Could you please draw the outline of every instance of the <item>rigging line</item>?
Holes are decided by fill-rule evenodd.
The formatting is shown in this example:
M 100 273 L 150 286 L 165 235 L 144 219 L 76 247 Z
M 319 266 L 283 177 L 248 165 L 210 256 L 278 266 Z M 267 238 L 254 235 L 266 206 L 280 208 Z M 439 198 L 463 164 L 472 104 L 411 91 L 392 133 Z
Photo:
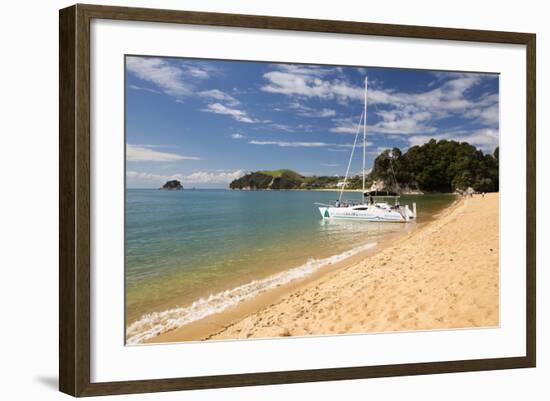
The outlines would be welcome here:
M 364 112 L 362 112 L 359 123 L 358 122 L 357 130 L 354 141 L 350 157 L 348 164 L 344 181 L 339 197 L 339 202 L 341 202 L 342 196 L 345 189 L 350 168 L 354 153 L 361 126 L 362 120 L 363 122 Z
M 395 172 L 394 172 L 392 160 L 393 158 L 393 152 L 392 152 L 389 158 L 390 163 L 390 167 L 395 183 L 397 190 L 397 192 L 400 192 L 400 187 L 398 182 L 396 178 Z
M 367 98 L 368 82 L 368 78 L 369 77 L 365 76 L 365 80 L 364 101 L 364 111 L 365 119 L 363 129 L 363 155 L 362 178 L 362 197 L 364 201 L 365 184 L 365 180 L 366 176 L 365 177 L 366 157 L 366 148 L 367 122 L 368 118 L 367 111 Z

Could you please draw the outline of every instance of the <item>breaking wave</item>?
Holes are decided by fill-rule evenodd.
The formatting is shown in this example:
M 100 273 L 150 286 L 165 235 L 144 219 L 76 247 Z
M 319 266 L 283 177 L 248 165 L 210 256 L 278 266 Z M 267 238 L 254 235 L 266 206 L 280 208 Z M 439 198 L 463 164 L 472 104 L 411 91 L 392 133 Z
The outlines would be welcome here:
M 211 315 L 219 313 L 244 301 L 255 297 L 271 289 L 308 276 L 325 266 L 337 263 L 362 251 L 375 247 L 377 243 L 369 243 L 330 257 L 321 259 L 311 259 L 301 266 L 279 273 L 270 276 L 264 279 L 252 281 L 243 285 L 202 298 L 193 302 L 189 307 L 179 307 L 159 312 L 155 312 L 145 315 L 127 327 L 126 333 L 128 345 L 139 344 L 158 335 L 178 328 Z

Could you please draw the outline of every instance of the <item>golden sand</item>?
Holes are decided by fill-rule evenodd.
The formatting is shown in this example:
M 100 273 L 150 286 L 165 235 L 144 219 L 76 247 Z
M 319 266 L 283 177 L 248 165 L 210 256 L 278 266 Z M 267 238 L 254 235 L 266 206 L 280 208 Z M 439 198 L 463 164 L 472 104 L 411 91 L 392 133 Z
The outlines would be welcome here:
M 499 241 L 498 232 L 499 194 L 489 194 L 484 197 L 479 195 L 464 199 L 444 212 L 435 220 L 373 253 L 365 254 L 349 263 L 337 266 L 307 282 L 293 284 L 252 303 L 196 324 L 166 333 L 151 340 L 155 342 L 181 341 L 193 339 L 231 339 L 394 331 L 498 326 L 499 322 Z

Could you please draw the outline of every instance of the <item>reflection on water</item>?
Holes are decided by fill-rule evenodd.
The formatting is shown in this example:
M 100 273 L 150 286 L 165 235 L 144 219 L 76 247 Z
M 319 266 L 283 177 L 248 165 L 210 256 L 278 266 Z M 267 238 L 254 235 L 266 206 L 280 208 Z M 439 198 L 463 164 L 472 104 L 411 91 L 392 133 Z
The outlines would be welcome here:
M 373 222 L 359 221 L 340 219 L 322 219 L 319 223 L 322 230 L 326 231 L 326 235 L 331 235 L 335 236 L 348 235 L 351 233 L 371 238 L 374 238 L 390 234 L 409 232 L 416 226 L 416 222 L 400 223 L 389 223 Z

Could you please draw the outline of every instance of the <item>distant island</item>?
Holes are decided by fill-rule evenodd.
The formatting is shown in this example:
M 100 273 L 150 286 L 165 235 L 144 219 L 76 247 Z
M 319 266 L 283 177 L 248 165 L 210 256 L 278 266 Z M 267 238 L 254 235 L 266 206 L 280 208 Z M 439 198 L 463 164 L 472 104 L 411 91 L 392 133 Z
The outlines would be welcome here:
M 413 146 L 404 153 L 398 148 L 384 150 L 375 160 L 373 167 L 366 180 L 367 189 L 399 191 L 403 193 L 417 193 L 430 192 L 445 193 L 460 192 L 472 189 L 479 192 L 499 192 L 499 148 L 497 147 L 492 154 L 485 154 L 474 146 L 464 142 L 432 139 L 421 146 Z M 328 189 L 340 189 L 344 183 L 344 176 L 305 176 L 288 169 L 258 171 L 252 172 L 232 181 L 228 186 L 234 190 L 281 190 L 300 189 L 305 190 Z M 346 189 L 362 189 L 362 176 L 347 177 Z
M 176 180 L 169 180 L 171 181 L 167 181 L 160 189 L 167 190 L 182 190 L 184 189 L 180 181 Z

